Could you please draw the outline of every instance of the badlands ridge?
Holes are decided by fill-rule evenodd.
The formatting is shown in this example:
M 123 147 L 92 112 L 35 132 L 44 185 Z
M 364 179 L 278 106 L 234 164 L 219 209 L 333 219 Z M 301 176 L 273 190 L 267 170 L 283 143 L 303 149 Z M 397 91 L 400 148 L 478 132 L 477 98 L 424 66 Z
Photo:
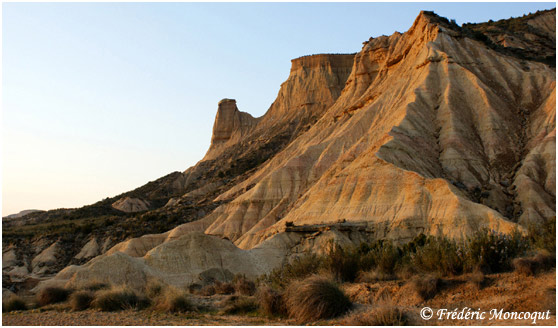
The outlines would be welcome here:
M 555 9 L 524 19 L 534 37 L 519 38 L 496 32 L 481 39 L 431 12 L 422 12 L 407 32 L 373 38 L 365 42 L 360 52 L 346 55 L 320 54 L 293 59 L 289 78 L 282 84 L 277 98 L 264 116 L 256 118 L 239 110 L 234 99 L 224 99 L 219 103 L 209 150 L 199 163 L 184 172 L 167 176 L 162 186 L 172 194 L 161 203 L 142 195 L 121 197 L 112 203 L 113 209 L 129 213 L 148 211 L 161 215 L 186 217 L 185 222 L 168 231 L 131 238 L 113 245 L 99 237 L 86 240 L 76 256 L 85 263 L 70 265 L 39 285 L 77 286 L 94 280 L 143 286 L 147 280 L 154 279 L 174 285 L 201 283 L 212 278 L 226 279 L 239 272 L 255 278 L 295 256 L 312 251 L 320 252 L 330 240 L 346 245 L 386 238 L 399 242 L 409 240 L 422 233 L 460 239 L 484 227 L 508 234 L 516 228 L 523 232 L 529 225 L 544 225 L 555 216 L 555 77 L 555 68 L 528 55 L 546 38 L 555 41 Z M 56 261 L 57 243 L 45 246 L 30 263 L 22 264 L 14 248 L 3 247 L 5 269 L 36 274 L 51 261 Z M 548 49 L 537 52 L 549 56 Z

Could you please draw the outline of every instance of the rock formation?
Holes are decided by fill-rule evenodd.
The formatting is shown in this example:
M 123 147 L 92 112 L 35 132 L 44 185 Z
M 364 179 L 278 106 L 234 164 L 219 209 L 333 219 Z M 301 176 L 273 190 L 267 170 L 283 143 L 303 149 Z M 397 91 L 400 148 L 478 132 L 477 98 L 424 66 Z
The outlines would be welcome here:
M 462 28 L 430 12 L 421 12 L 408 32 L 369 39 L 357 55 L 312 55 L 293 60 L 289 78 L 282 85 L 277 98 L 264 116 L 257 118 L 239 111 L 234 100 L 224 99 L 219 103 L 210 148 L 202 161 L 180 174 L 173 175 L 157 186 L 158 195 L 169 189 L 156 209 L 138 218 L 143 222 L 152 215 L 183 217 L 186 222 L 162 233 L 152 233 L 123 241 L 84 265 L 67 267 L 53 279 L 42 283 L 78 285 L 90 279 L 142 284 L 153 278 L 177 285 L 200 281 L 209 274 L 243 273 L 253 277 L 269 271 L 291 257 L 306 252 L 319 251 L 332 239 L 341 244 L 352 244 L 386 238 L 399 242 L 407 241 L 422 233 L 460 239 L 486 227 L 506 234 L 515 229 L 524 232 L 529 225 L 544 225 L 555 217 L 555 78 L 555 68 L 545 61 L 556 54 L 547 45 L 547 39 L 555 39 L 555 10 L 521 18 L 519 31 L 470 25 Z M 524 41 L 510 44 L 510 36 Z M 108 273 L 115 266 L 120 271 Z
M 149 202 L 141 199 L 136 198 L 124 197 L 113 203 L 112 207 L 123 212 L 130 213 L 145 211 L 149 209 Z
M 243 139 L 252 129 L 256 125 L 258 121 L 249 114 L 244 112 L 240 112 L 237 107 L 235 99 L 222 99 L 218 105 L 218 109 L 213 128 L 210 148 L 205 156 L 205 160 L 216 157 L 220 153 L 219 151 Z

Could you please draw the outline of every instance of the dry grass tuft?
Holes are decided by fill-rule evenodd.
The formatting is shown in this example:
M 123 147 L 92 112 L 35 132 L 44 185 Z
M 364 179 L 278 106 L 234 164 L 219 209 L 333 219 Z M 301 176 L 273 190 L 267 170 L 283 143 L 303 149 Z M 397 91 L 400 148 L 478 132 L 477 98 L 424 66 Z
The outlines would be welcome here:
M 235 291 L 240 294 L 243 295 L 251 296 L 255 294 L 256 290 L 256 286 L 254 282 L 248 279 L 243 275 L 239 276 L 236 276 L 233 281 Z
M 154 299 L 158 297 L 164 293 L 167 288 L 167 286 L 159 282 L 154 280 L 151 280 L 146 284 L 145 289 L 145 295 L 150 299 Z
M 520 274 L 529 276 L 533 276 L 540 272 L 555 268 L 556 264 L 556 260 L 554 256 L 549 253 L 545 251 L 540 251 L 534 256 L 530 257 L 518 258 L 514 259 L 512 263 L 515 271 Z
M 216 293 L 222 295 L 230 295 L 235 293 L 235 289 L 233 285 L 231 283 L 227 282 L 225 282 L 215 281 L 214 285 Z
M 342 322 L 344 325 L 355 326 L 403 326 L 408 324 L 408 320 L 404 312 L 396 306 L 389 304 L 383 304 L 365 313 L 355 313 Z
M 110 289 L 110 285 L 106 283 L 96 281 L 92 281 L 94 282 L 91 282 L 78 289 L 81 289 L 94 292 L 100 290 Z
M 538 265 L 538 270 L 541 271 L 547 271 L 556 268 L 556 257 L 548 252 L 543 250 L 541 250 L 535 255 L 534 260 Z
M 220 313 L 226 315 L 245 314 L 253 312 L 258 311 L 258 303 L 254 297 L 240 296 L 234 295 L 226 298 L 220 305 L 223 309 Z
M 178 291 L 174 289 L 169 288 L 162 294 L 158 296 L 156 300 L 156 304 L 155 308 L 161 311 L 173 313 L 177 313 L 193 311 L 197 308 L 193 305 L 190 301 L 187 295 Z
M 387 273 L 377 270 L 373 270 L 371 271 L 363 271 L 359 272 L 355 281 L 355 282 L 364 283 L 374 283 L 380 281 L 384 281 L 395 280 L 397 276 L 393 275 L 395 274 Z
M 197 283 L 192 283 L 187 286 L 187 288 L 189 293 L 192 294 L 197 294 L 202 289 L 202 285 Z
M 13 295 L 12 296 L 7 299 L 7 300 L 2 302 L 2 312 L 9 312 L 22 310 L 21 311 L 27 310 L 27 306 L 24 300 L 17 296 Z
M 37 295 L 37 303 L 41 306 L 57 303 L 63 302 L 67 300 L 69 295 L 71 294 L 71 290 L 63 288 L 57 287 L 46 287 L 39 291 Z
M 287 311 L 285 305 L 283 301 L 282 294 L 268 286 L 263 286 L 258 289 L 256 294 L 256 298 L 259 303 L 259 307 L 262 313 L 266 315 L 271 317 L 278 316 L 287 316 Z
M 93 301 L 94 297 L 94 293 L 90 291 L 84 290 L 82 291 L 78 291 L 74 293 L 70 296 L 70 305 L 73 311 L 82 311 L 88 309 L 91 305 L 92 300 Z
M 215 287 L 212 283 L 211 285 L 208 285 L 204 286 L 195 293 L 202 296 L 212 296 L 216 294 L 217 292 Z
M 411 282 L 414 289 L 417 293 L 423 300 L 427 300 L 434 297 L 438 292 L 441 286 L 441 280 L 435 276 L 427 275 L 425 276 L 417 276 L 413 278 Z
M 315 275 L 300 281 L 296 281 L 290 284 L 286 291 L 284 298 L 285 303 L 289 317 L 295 319 L 300 322 L 306 322 L 332 318 L 336 317 L 345 313 L 352 307 L 352 303 L 333 281 L 320 276 Z
M 474 286 L 478 289 L 482 289 L 485 285 L 487 281 L 485 274 L 480 270 L 475 270 L 468 276 L 468 280 L 470 284 Z
M 114 288 L 110 290 L 105 290 L 97 292 L 93 301 L 92 306 L 101 310 L 102 311 L 116 311 L 130 309 L 141 309 L 149 306 L 150 302 L 147 298 L 137 294 L 132 290 L 124 287 Z

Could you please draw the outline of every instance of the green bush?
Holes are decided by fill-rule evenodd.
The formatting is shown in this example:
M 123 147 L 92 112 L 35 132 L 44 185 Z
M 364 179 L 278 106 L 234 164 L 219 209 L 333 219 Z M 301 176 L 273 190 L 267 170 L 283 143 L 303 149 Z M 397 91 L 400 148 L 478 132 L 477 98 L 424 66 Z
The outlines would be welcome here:
M 551 224 L 547 229 L 546 236 L 543 232 L 538 240 L 533 237 L 526 238 L 517 231 L 510 234 L 504 234 L 484 229 L 464 240 L 456 241 L 441 237 L 426 236 L 422 234 L 407 243 L 397 246 L 388 240 L 378 240 L 370 244 L 362 244 L 358 247 L 342 247 L 332 243 L 324 256 L 318 256 L 314 254 L 296 258 L 289 263 L 273 270 L 269 275 L 264 276 L 262 280 L 274 288 L 282 290 L 293 281 L 303 279 L 319 272 L 330 272 L 336 280 L 342 282 L 351 282 L 357 280 L 363 282 L 367 281 L 390 280 L 400 276 L 407 280 L 418 273 L 433 273 L 439 276 L 457 275 L 479 271 L 483 273 L 493 273 L 513 270 L 512 259 L 525 255 L 532 247 L 535 241 L 549 249 L 552 244 L 550 236 L 554 234 Z M 549 263 L 547 258 L 547 267 L 555 267 L 555 262 Z
M 524 255 L 530 246 L 528 240 L 516 231 L 509 235 L 483 229 L 471 237 L 466 241 L 466 245 L 462 248 L 466 259 L 465 267 L 470 272 L 477 268 L 484 272 L 491 273 L 509 271 L 512 267 L 512 260 L 517 257 Z
M 460 247 L 456 243 L 445 238 L 435 238 L 431 237 L 426 240 L 425 244 L 417 249 L 415 254 L 411 258 L 411 264 L 418 270 L 427 273 L 436 272 L 444 276 L 461 274 L 464 269 L 464 263 L 463 252 Z
M 327 255 L 323 258 L 322 264 L 325 270 L 333 274 L 336 280 L 342 282 L 353 282 L 357 275 L 360 266 L 358 253 L 353 250 L 345 250 L 340 246 L 332 242 L 327 251 Z
M 385 274 L 393 274 L 397 266 L 400 262 L 402 257 L 402 253 L 400 249 L 394 246 L 391 241 L 387 240 L 380 240 L 371 245 L 369 255 L 372 261 L 373 266 L 377 272 Z
M 315 275 L 300 281 L 295 281 L 290 284 L 285 293 L 284 300 L 289 317 L 295 319 L 299 322 L 306 322 L 332 318 L 336 317 L 345 313 L 352 307 L 352 304 L 345 294 L 343 293 L 335 283 L 324 277 Z
M 533 225 L 529 226 L 529 236 L 530 240 L 534 247 L 540 249 L 548 251 L 550 253 L 555 253 L 556 249 L 556 217 L 553 218 L 544 223 L 540 225 Z

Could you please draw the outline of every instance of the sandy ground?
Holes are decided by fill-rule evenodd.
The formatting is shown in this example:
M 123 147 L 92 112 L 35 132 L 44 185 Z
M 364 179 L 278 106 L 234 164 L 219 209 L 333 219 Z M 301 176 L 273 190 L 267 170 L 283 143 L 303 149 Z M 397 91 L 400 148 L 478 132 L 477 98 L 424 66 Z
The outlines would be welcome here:
M 535 325 L 556 326 L 556 272 L 552 271 L 533 277 L 510 273 L 487 275 L 481 286 L 472 283 L 469 275 L 444 279 L 436 296 L 429 300 L 423 301 L 414 290 L 412 284 L 404 280 L 346 284 L 342 286 L 349 298 L 356 303 L 354 310 L 343 317 L 331 320 L 326 320 L 309 324 L 320 325 L 350 325 L 350 318 L 372 310 L 380 304 L 396 305 L 404 312 L 408 325 L 533 325 L 532 319 L 516 320 L 518 319 L 493 318 L 491 310 L 507 312 L 537 312 L 544 313 L 544 319 L 538 319 Z M 216 312 L 189 313 L 176 315 L 147 310 L 138 311 L 104 312 L 93 310 L 78 312 L 72 312 L 67 305 L 61 304 L 47 308 L 3 313 L 2 318 L 2 325 L 48 325 L 52 326 L 71 325 L 210 325 L 295 325 L 294 320 L 278 319 L 270 319 L 262 316 L 220 315 Z M 437 311 L 445 309 L 459 312 L 464 308 L 470 308 L 469 312 L 476 311 L 485 313 L 485 319 L 463 320 L 447 318 L 439 319 Z M 427 321 L 420 316 L 421 310 L 426 307 L 432 309 L 434 315 Z M 197 300 L 214 303 L 224 296 L 215 296 L 209 299 Z
M 175 325 L 189 326 L 194 325 L 217 325 L 221 326 L 238 325 L 289 325 L 288 321 L 273 321 L 266 318 L 259 317 L 237 316 L 222 316 L 210 314 L 200 314 L 196 313 L 188 314 L 169 314 L 156 312 L 145 310 L 141 311 L 101 312 L 92 310 L 88 310 L 80 312 L 67 312 L 47 311 L 40 313 L 36 311 L 15 312 L 2 315 L 2 325 L 7 326 L 33 325 L 56 326 L 70 325 L 77 326 L 87 325 L 116 326 L 130 325 L 134 326 Z

